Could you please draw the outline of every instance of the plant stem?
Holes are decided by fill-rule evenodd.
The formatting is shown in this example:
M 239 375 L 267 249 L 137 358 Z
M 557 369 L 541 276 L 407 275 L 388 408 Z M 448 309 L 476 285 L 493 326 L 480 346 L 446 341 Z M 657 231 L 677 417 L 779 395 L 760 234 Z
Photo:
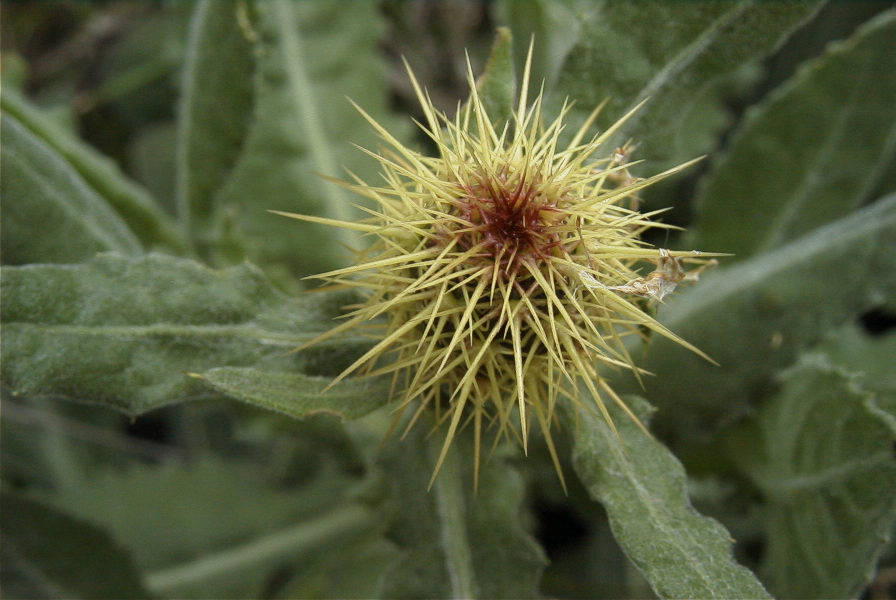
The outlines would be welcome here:
M 253 565 L 264 565 L 281 556 L 312 551 L 335 537 L 367 528 L 375 520 L 371 510 L 352 504 L 335 509 L 328 514 L 257 539 L 236 548 L 199 558 L 189 563 L 147 574 L 145 582 L 149 590 L 162 597 L 175 595 L 184 587 L 221 577 L 232 571 L 244 569 Z

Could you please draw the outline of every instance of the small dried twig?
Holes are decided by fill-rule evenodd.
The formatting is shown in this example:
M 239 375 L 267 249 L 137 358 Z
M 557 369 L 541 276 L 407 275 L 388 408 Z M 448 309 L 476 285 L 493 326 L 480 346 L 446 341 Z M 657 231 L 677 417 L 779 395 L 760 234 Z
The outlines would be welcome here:
M 707 269 L 717 265 L 718 261 L 714 259 L 707 260 L 701 259 L 689 259 L 678 256 L 672 256 L 668 250 L 660 248 L 660 255 L 657 261 L 657 268 L 645 277 L 634 279 L 622 285 L 609 286 L 608 289 L 619 292 L 650 298 L 661 303 L 665 297 L 673 292 L 680 283 L 694 282 L 698 280 L 701 273 Z M 699 261 L 704 264 L 690 271 L 685 271 L 684 265 L 686 261 L 691 262 Z

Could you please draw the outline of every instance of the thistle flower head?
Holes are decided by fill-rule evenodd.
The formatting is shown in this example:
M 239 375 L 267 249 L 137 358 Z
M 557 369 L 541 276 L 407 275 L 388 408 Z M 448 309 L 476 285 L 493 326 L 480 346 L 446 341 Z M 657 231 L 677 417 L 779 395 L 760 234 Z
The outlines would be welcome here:
M 526 448 L 533 421 L 540 429 L 562 480 L 551 431 L 559 401 L 596 409 L 609 421 L 606 400 L 625 406 L 601 375 L 604 368 L 637 369 L 624 343 L 624 337 L 651 329 L 688 347 L 645 311 L 645 298 L 659 301 L 683 280 L 694 279 L 701 268 L 686 274 L 684 261 L 707 262 L 693 254 L 651 248 L 638 238 L 646 229 L 665 226 L 637 211 L 637 191 L 687 165 L 642 180 L 630 176 L 627 163 L 630 147 L 606 150 L 607 142 L 629 115 L 595 137 L 586 137 L 599 107 L 566 144 L 560 141 L 567 106 L 548 124 L 542 118 L 542 94 L 528 101 L 531 48 L 520 86 L 519 101 L 508 123 L 495 123 L 488 115 L 469 69 L 470 100 L 452 119 L 437 110 L 410 70 L 411 81 L 426 118 L 422 128 L 438 149 L 432 157 L 405 146 L 358 106 L 389 148 L 378 152 L 366 151 L 380 163 L 384 182 L 375 186 L 357 179 L 347 186 L 374 202 L 368 218 L 357 223 L 283 213 L 287 216 L 362 232 L 372 240 L 353 265 L 318 276 L 328 282 L 364 290 L 366 299 L 349 313 L 345 321 L 311 343 L 368 322 L 380 324 L 375 344 L 336 379 L 358 372 L 393 375 L 399 415 L 413 406 L 408 428 L 426 411 L 433 411 L 446 436 L 434 478 L 455 435 L 465 426 L 473 427 L 477 458 L 486 432 L 493 432 L 495 442 L 509 436 Z M 634 268 L 647 262 L 657 267 L 643 277 Z M 583 382 L 590 399 L 583 402 L 578 382 Z

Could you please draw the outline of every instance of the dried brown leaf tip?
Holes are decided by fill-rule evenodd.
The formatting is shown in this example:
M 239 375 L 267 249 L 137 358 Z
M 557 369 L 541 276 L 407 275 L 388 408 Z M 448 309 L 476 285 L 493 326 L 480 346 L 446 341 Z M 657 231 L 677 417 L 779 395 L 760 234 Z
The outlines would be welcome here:
M 624 404 L 600 373 L 607 368 L 639 370 L 625 345 L 625 338 L 649 330 L 699 352 L 661 325 L 644 308 L 642 297 L 660 301 L 680 284 L 694 279 L 711 263 L 704 254 L 651 248 L 639 239 L 646 229 L 669 226 L 651 220 L 658 212 L 638 213 L 637 193 L 645 187 L 684 168 L 688 163 L 642 180 L 629 174 L 630 147 L 603 149 L 633 111 L 595 137 L 586 137 L 600 108 L 596 109 L 568 143 L 559 143 L 566 107 L 554 121 L 543 122 L 541 94 L 528 102 L 531 49 L 523 74 L 519 101 L 508 123 L 492 122 L 469 73 L 471 100 L 451 119 L 438 111 L 409 69 L 410 77 L 426 118 L 422 128 L 438 148 L 432 157 L 405 146 L 359 107 L 388 149 L 368 153 L 381 163 L 383 182 L 376 186 L 359 180 L 346 186 L 374 202 L 369 218 L 355 223 L 281 212 L 294 218 L 357 231 L 372 239 L 353 265 L 317 276 L 331 284 L 363 290 L 366 300 L 349 313 L 345 320 L 311 344 L 364 324 L 378 326 L 375 344 L 335 380 L 354 374 L 394 376 L 397 420 L 410 409 L 409 430 L 426 411 L 433 411 L 446 437 L 433 475 L 435 479 L 453 439 L 463 427 L 472 427 L 476 448 L 474 480 L 478 479 L 479 457 L 485 438 L 493 445 L 508 436 L 526 449 L 533 421 L 542 432 L 562 482 L 560 465 L 551 432 L 559 402 L 596 411 L 612 424 L 605 402 Z M 635 270 L 646 261 L 657 267 L 644 277 Z M 701 265 L 687 273 L 686 261 Z

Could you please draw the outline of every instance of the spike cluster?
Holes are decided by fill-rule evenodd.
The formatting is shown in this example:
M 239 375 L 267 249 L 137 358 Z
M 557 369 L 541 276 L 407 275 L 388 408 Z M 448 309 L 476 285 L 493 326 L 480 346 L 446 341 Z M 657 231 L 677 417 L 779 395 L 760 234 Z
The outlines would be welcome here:
M 363 110 L 358 108 L 390 148 L 379 153 L 366 151 L 380 162 L 385 183 L 376 187 L 359 180 L 347 186 L 376 203 L 368 219 L 356 223 L 281 212 L 287 216 L 362 232 L 374 239 L 354 265 L 317 276 L 331 283 L 364 289 L 367 299 L 340 324 L 311 344 L 372 320 L 382 325 L 375 345 L 336 379 L 358 372 L 394 375 L 400 415 L 414 405 L 408 428 L 430 409 L 446 432 L 434 478 L 456 433 L 465 425 L 472 425 L 476 443 L 475 479 L 483 434 L 490 429 L 496 441 L 509 436 L 526 448 L 532 421 L 542 430 L 562 481 L 551 430 L 558 401 L 581 407 L 579 382 L 583 382 L 596 408 L 609 421 L 604 399 L 624 405 L 599 373 L 602 366 L 638 370 L 624 344 L 624 337 L 647 328 L 693 349 L 644 312 L 644 297 L 659 301 L 680 282 L 697 276 L 682 269 L 684 260 L 707 263 L 695 253 L 676 253 L 649 247 L 638 239 L 647 228 L 663 226 L 637 210 L 637 191 L 687 166 L 683 165 L 647 179 L 633 179 L 627 167 L 628 148 L 616 149 L 603 158 L 598 154 L 629 115 L 596 137 L 585 139 L 599 107 L 566 144 L 559 143 L 566 106 L 552 123 L 545 124 L 541 115 L 542 94 L 527 104 L 531 50 L 522 80 L 519 102 L 509 122 L 496 124 L 491 121 L 469 72 L 471 97 L 452 120 L 439 112 L 408 69 L 426 119 L 424 130 L 437 147 L 437 156 L 426 156 L 403 145 Z M 654 262 L 658 268 L 643 278 L 634 270 L 637 263 Z

